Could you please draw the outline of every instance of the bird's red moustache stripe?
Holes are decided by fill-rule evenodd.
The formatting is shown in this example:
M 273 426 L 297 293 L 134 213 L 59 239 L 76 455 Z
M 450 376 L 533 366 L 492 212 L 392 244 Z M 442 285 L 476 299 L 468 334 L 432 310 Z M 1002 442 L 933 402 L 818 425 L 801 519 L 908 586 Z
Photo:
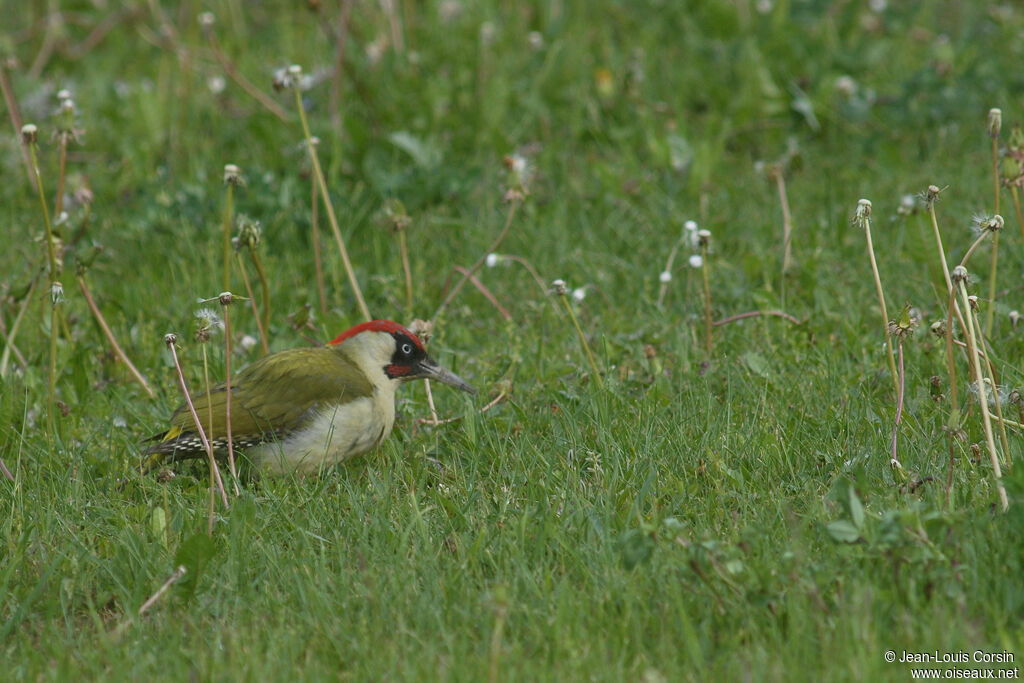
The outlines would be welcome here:
M 385 367 L 386 374 L 391 378 L 395 378 L 405 376 L 412 372 L 412 366 L 408 365 L 390 364 Z

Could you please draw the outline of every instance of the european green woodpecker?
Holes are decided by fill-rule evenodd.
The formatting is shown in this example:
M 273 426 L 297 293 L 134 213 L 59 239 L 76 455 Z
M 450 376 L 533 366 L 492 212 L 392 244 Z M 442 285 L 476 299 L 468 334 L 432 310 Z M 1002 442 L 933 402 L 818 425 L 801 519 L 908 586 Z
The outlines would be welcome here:
M 434 379 L 470 393 L 476 392 L 469 384 L 430 358 L 416 335 L 395 322 L 378 320 L 356 325 L 323 347 L 291 349 L 268 355 L 241 370 L 231 381 L 230 423 L 233 447 L 243 452 L 262 471 L 273 474 L 297 473 L 306 475 L 377 448 L 391 431 L 395 420 L 395 394 L 400 383 L 419 378 Z M 146 470 L 170 462 L 207 455 L 186 404 L 173 413 L 170 430 L 153 438 L 160 441 L 147 450 Z M 207 391 L 196 391 L 190 398 L 216 455 L 227 454 L 226 385 L 220 384 Z

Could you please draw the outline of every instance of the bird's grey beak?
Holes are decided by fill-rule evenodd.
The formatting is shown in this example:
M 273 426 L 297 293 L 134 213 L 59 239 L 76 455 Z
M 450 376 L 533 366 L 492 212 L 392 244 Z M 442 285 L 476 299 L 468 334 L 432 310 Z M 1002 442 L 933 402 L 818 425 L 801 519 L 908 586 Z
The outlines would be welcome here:
M 474 395 L 477 393 L 475 389 L 463 379 L 439 364 L 431 358 L 427 357 L 418 363 L 418 368 L 417 377 L 432 379 L 449 385 Z

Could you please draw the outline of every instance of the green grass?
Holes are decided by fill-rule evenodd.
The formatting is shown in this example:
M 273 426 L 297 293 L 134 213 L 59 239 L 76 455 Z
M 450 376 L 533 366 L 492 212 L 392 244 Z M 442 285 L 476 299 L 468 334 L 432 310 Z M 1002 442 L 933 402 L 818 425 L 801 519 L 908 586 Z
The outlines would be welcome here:
M 356 3 L 348 26 L 338 128 L 332 127 L 331 90 L 338 8 L 323 2 L 322 15 L 292 3 L 186 2 L 164 8 L 181 50 L 164 43 L 155 3 L 136 6 L 81 56 L 72 52 L 111 11 L 80 2 L 38 77 L 28 73 L 44 42 L 46 4 L 6 2 L 0 49 L 22 65 L 7 69 L 25 121 L 39 124 L 43 175 L 51 205 L 57 180 L 54 92 L 71 87 L 83 135 L 69 154 L 70 189 L 87 183 L 95 196 L 84 237 L 66 258 L 56 397 L 67 407 L 52 442 L 46 429 L 50 311 L 41 286 L 29 302 L 10 372 L 0 386 L 0 453 L 17 481 L 0 480 L 0 653 L 5 679 L 236 679 L 674 680 L 908 680 L 910 665 L 884 661 L 885 651 L 1010 651 L 1024 658 L 1024 478 L 1020 432 L 1010 432 L 1009 511 L 1000 515 L 976 400 L 969 403 L 949 501 L 945 497 L 949 401 L 932 399 L 930 377 L 946 382 L 944 346 L 926 327 L 945 314 L 945 292 L 926 213 L 898 215 L 900 196 L 948 184 L 937 207 L 950 261 L 958 262 L 971 241 L 970 217 L 993 206 L 986 112 L 1002 106 L 1005 142 L 1021 111 L 1024 14 L 1016 7 L 938 1 L 871 12 L 857 3 L 776 2 L 764 15 L 747 2 L 464 3 L 451 19 L 441 11 L 454 3 L 397 1 L 406 51 L 368 49 L 391 29 L 378 3 Z M 505 154 L 525 153 L 536 172 L 501 252 L 529 259 L 547 283 L 559 277 L 588 293 L 574 311 L 604 373 L 600 391 L 566 311 L 513 262 L 477 274 L 512 315 L 507 322 L 474 287 L 465 288 L 439 322 L 431 353 L 481 390 L 474 400 L 443 387 L 433 391 L 442 417 L 464 417 L 440 428 L 415 424 L 429 412 L 422 384 L 401 390 L 397 429 L 379 451 L 306 480 L 251 477 L 205 541 L 208 475 L 203 465 L 184 465 L 169 483 L 136 474 L 142 440 L 161 431 L 180 397 L 162 335 L 178 332 L 189 385 L 201 387 L 201 350 L 192 340 L 197 302 L 220 292 L 224 163 L 239 164 L 247 183 L 234 194 L 235 210 L 263 223 L 261 254 L 272 290 L 271 349 L 304 345 L 287 315 L 318 306 L 309 225 L 310 172 L 290 94 L 274 96 L 294 120 L 282 123 L 231 81 L 214 94 L 207 80 L 223 74 L 195 20 L 200 10 L 214 11 L 219 48 L 268 94 L 273 70 L 295 62 L 325 78 L 303 95 L 343 232 L 372 314 L 407 322 L 437 310 L 453 265 L 470 266 L 504 226 Z M 44 258 L 40 204 L 24 174 L 17 135 L 0 135 L 0 289 L 4 329 L 8 331 Z M 898 455 L 918 488 L 894 480 L 888 452 L 895 407 L 864 236 L 850 221 L 862 196 L 873 200 L 872 231 L 890 314 L 911 302 L 924 321 L 906 347 L 907 389 Z M 1006 192 L 992 353 L 1005 388 L 1024 386 L 1024 337 L 1006 315 L 1021 305 L 1024 242 Z M 714 319 L 750 310 L 783 309 L 804 323 L 761 317 L 715 328 L 713 360 L 704 355 L 702 282 L 682 247 L 663 308 L 657 305 L 660 273 L 688 218 L 711 230 L 710 276 Z M 88 271 L 89 285 L 112 329 L 159 395 L 151 401 L 110 353 L 73 280 L 75 257 L 95 241 L 106 248 Z M 321 211 L 330 310 L 305 334 L 328 340 L 361 318 Z M 781 212 L 775 189 L 754 167 L 783 159 L 794 222 L 792 273 L 782 278 Z M 409 315 L 397 242 L 380 217 L 389 199 L 400 199 L 413 219 L 408 234 L 416 309 Z M 987 298 L 988 249 L 971 260 L 971 292 Z M 140 617 L 137 611 L 182 562 L 191 571 Z M 249 309 L 231 312 L 236 337 L 257 332 Z M 85 214 L 74 206 L 62 235 L 70 241 Z M 212 344 L 212 373 L 223 373 L 222 343 Z M 511 396 L 486 413 L 475 412 L 504 388 Z M 957 360 L 962 402 L 967 402 L 967 363 Z M 852 96 L 836 90 L 841 75 L 855 79 Z

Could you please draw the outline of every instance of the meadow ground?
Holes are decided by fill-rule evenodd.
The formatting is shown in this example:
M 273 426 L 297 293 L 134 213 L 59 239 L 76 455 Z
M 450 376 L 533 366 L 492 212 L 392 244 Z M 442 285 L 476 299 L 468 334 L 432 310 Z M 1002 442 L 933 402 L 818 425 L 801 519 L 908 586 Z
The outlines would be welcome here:
M 938 654 L 948 669 L 1019 667 L 1024 653 L 1024 468 L 1020 467 L 1024 336 L 1015 311 L 1024 304 L 1024 228 L 1014 208 L 1022 147 L 1012 128 L 1024 118 L 1024 11 L 1013 3 L 728 1 L 388 2 L 2 2 L 3 112 L 0 277 L 0 454 L 12 477 L 0 479 L 0 661 L 4 680 L 130 679 L 777 680 L 909 680 L 912 664 L 886 661 L 886 651 Z M 300 64 L 299 92 L 358 284 L 374 317 L 436 319 L 431 353 L 481 390 L 477 398 L 434 387 L 440 426 L 422 423 L 431 414 L 422 383 L 401 391 L 397 429 L 379 451 L 308 479 L 245 477 L 207 536 L 209 475 L 203 463 L 180 465 L 173 479 L 137 474 L 143 440 L 161 431 L 181 396 L 163 334 L 176 331 L 187 381 L 203 386 L 203 345 L 193 339 L 199 303 L 223 290 L 224 165 L 238 165 L 245 183 L 232 188 L 231 214 L 259 222 L 266 293 L 247 249 L 233 265 L 229 289 L 244 295 L 247 274 L 273 351 L 325 340 L 363 319 L 322 204 L 316 214 L 326 299 L 320 300 L 314 254 L 311 167 L 293 90 L 273 91 L 275 70 Z M 950 265 L 959 263 L 998 202 L 1005 220 L 995 261 L 989 234 L 966 263 L 984 331 L 1007 435 L 988 436 L 966 352 L 955 347 L 951 385 L 944 336 L 928 331 L 950 308 L 929 209 L 933 207 Z M 921 319 L 902 342 L 904 400 L 898 402 L 883 325 L 910 304 Z M 232 308 L 233 368 L 260 357 L 257 316 L 245 305 Z M 129 374 L 87 303 L 86 290 L 125 352 L 153 386 L 153 397 Z M 883 319 L 862 221 L 852 221 L 860 199 L 871 199 L 870 228 L 886 310 Z M 435 312 L 463 271 L 495 251 L 438 317 Z M 212 378 L 224 376 L 223 334 L 205 346 Z M 687 220 L 711 232 L 706 248 L 692 240 Z M 975 653 L 1010 654 L 1016 661 L 975 662 Z M 37 125 L 37 144 L 22 144 L 21 124 Z M 34 151 L 46 199 L 29 179 Z M 52 278 L 63 282 L 63 300 L 51 305 Z M 1003 110 L 998 136 L 988 121 L 991 107 Z M 400 241 L 405 239 L 411 283 L 407 291 Z M 1004 187 L 993 190 L 993 146 Z M 590 364 L 566 303 L 595 357 Z M 787 262 L 782 197 L 791 222 Z M 895 468 L 890 444 L 900 405 Z M 180 565 L 184 577 L 159 592 Z

